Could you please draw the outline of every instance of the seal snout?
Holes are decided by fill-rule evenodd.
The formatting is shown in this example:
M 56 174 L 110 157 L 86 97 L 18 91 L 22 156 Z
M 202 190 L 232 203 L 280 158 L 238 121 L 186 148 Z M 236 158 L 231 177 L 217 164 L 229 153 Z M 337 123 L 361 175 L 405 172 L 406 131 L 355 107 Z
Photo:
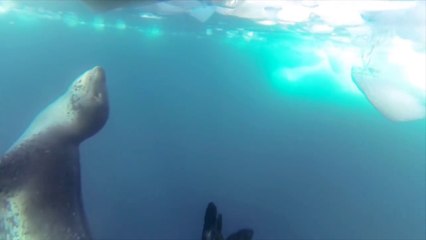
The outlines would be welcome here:
M 95 94 L 100 91 L 104 91 L 104 90 L 106 83 L 106 76 L 105 72 L 103 68 L 99 66 L 95 66 L 95 67 L 88 71 L 87 74 L 86 82 L 84 83 L 90 91 Z
M 99 66 L 95 66 L 95 67 L 88 71 L 88 79 L 87 83 L 88 93 L 92 95 L 95 100 L 100 103 L 104 102 L 106 97 L 106 77 L 105 72 L 103 68 Z
M 99 66 L 96 66 L 90 70 L 90 75 L 92 75 L 92 79 L 98 81 L 105 81 L 105 72 L 103 68 Z

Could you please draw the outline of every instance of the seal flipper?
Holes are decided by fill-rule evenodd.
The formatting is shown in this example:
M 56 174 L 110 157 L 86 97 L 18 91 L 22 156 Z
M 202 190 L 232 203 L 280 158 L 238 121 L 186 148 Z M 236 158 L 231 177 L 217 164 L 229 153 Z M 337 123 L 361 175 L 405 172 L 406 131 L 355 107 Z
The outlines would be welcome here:
M 222 231 L 222 216 L 220 213 L 217 218 L 217 222 L 216 226 L 217 225 L 216 227 L 219 233 L 223 232 Z
M 251 240 L 254 234 L 254 231 L 251 229 L 242 229 L 237 232 L 230 235 L 226 240 Z
M 217 209 L 214 203 L 212 202 L 210 202 L 207 207 L 206 210 L 204 220 L 203 233 L 208 230 L 214 228 L 215 228 L 216 223 Z
M 218 216 L 217 209 L 217 208 L 213 202 L 210 202 L 207 207 L 206 210 L 204 219 L 204 223 L 202 235 L 202 240 L 222 240 L 224 239 L 221 232 L 222 228 L 222 217 L 220 213 Z
M 204 223 L 202 235 L 202 240 L 224 240 L 222 233 L 222 215 L 217 213 L 217 208 L 213 202 L 210 202 L 207 207 L 204 218 Z M 251 240 L 254 234 L 254 230 L 247 228 L 240 230 L 237 232 L 230 235 L 226 240 Z

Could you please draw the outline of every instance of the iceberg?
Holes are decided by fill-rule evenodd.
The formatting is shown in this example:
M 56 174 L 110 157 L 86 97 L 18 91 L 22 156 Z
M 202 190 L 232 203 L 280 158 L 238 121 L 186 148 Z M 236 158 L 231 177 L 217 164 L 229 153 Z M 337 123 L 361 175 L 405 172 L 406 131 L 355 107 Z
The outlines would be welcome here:
M 374 48 L 369 55 L 364 65 L 359 67 L 356 66 L 352 67 L 352 78 L 354 82 L 376 109 L 389 119 L 396 121 L 408 121 L 421 119 L 426 116 L 426 72 L 425 74 L 426 59 L 425 54 L 418 53 L 413 49 L 411 41 L 406 40 L 396 37 L 388 43 L 382 43 Z
M 314 57 L 319 51 L 320 61 L 315 64 L 281 68 L 280 72 L 287 80 L 295 82 L 309 74 L 315 74 L 325 70 L 331 72 L 345 91 L 352 93 L 362 93 L 376 109 L 389 119 L 396 121 L 409 121 L 425 118 L 425 106 L 426 84 L 425 68 L 426 30 L 426 2 L 421 0 L 403 1 L 382 0 L 378 1 L 303 1 L 299 0 L 289 1 L 267 0 L 177 0 L 137 1 L 131 0 L 117 1 L 83 0 L 95 9 L 102 10 L 134 6 L 142 12 L 149 12 L 160 18 L 165 15 L 187 14 L 201 22 L 207 22 L 213 15 L 218 14 L 226 17 L 239 18 L 258 25 L 266 31 L 272 25 L 275 32 L 279 27 L 283 31 L 295 26 L 296 31 L 308 33 L 314 37 L 322 35 L 324 42 L 318 41 L 318 49 L 309 53 Z M 208 35 L 212 35 L 211 29 Z

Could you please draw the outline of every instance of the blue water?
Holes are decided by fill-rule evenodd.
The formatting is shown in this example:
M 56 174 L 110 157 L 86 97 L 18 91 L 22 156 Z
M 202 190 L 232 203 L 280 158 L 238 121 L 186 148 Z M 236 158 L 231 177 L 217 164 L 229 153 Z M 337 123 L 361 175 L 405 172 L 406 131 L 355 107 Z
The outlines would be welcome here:
M 67 28 L 58 23 L 41 21 L 22 25 L 0 24 L 0 152 L 5 152 L 29 124 L 36 114 L 64 91 L 74 78 L 97 64 L 106 69 L 111 109 L 110 119 L 104 129 L 81 146 L 84 203 L 94 239 L 200 239 L 205 207 L 209 201 L 214 201 L 224 216 L 224 230 L 225 236 L 243 227 L 253 227 L 257 239 L 424 239 L 426 230 L 425 201 L 426 126 L 424 120 L 406 123 L 394 123 L 384 118 L 362 97 L 351 97 L 334 91 L 331 83 L 324 80 L 328 75 L 310 76 L 311 80 L 298 90 L 279 87 L 271 78 L 274 65 L 268 44 L 239 46 L 227 41 L 194 37 L 191 33 L 147 38 L 136 32 L 98 31 L 87 28 Z M 294 51 L 288 50 L 288 60 L 301 58 Z M 300 45 L 302 40 L 288 39 Z

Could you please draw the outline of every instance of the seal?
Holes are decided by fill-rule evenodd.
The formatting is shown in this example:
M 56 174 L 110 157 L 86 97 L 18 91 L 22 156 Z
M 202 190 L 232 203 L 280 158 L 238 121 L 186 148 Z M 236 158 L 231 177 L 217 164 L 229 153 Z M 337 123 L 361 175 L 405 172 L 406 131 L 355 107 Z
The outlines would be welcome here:
M 91 238 L 82 202 L 80 171 L 79 146 L 83 141 L 97 133 L 106 123 L 109 113 L 109 108 L 104 69 L 100 67 L 95 67 L 83 74 L 74 81 L 65 93 L 41 112 L 33 121 L 29 127 L 0 160 L 0 240 L 87 240 Z
M 252 240 L 254 232 L 251 228 L 245 228 L 241 229 L 236 232 L 231 234 L 225 239 L 222 233 L 222 215 L 218 213 L 216 205 L 212 202 L 210 202 L 207 207 L 205 213 L 204 217 L 204 221 L 201 240 Z

